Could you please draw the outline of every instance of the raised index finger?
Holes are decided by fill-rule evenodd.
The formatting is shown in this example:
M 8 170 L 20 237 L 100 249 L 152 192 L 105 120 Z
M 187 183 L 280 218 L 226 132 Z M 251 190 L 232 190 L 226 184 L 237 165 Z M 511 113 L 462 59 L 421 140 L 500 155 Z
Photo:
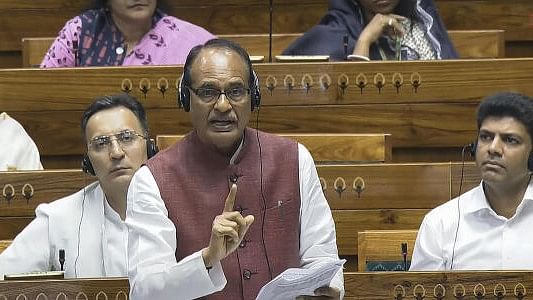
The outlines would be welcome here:
M 236 184 L 232 184 L 228 195 L 225 201 L 224 209 L 223 212 L 229 212 L 234 211 L 235 198 L 237 190 L 237 186 Z

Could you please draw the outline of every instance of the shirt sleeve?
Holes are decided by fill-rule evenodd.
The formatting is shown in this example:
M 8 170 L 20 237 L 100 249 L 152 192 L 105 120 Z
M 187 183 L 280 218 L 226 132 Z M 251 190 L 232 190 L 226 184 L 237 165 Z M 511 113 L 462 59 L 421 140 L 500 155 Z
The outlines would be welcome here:
M 0 151 L 0 171 L 13 168 L 17 170 L 43 170 L 38 149 L 35 143 L 28 134 L 20 123 L 5 113 L 1 113 L 0 116 L 0 131 L 2 135 L 0 138 L 0 144 L 5 143 L 9 143 L 11 147 Z
M 440 236 L 440 232 L 436 227 L 435 221 L 430 212 L 424 219 L 420 227 L 415 244 L 410 268 L 409 271 L 436 271 L 445 270 L 445 260 L 443 257 L 443 246 L 438 237 Z
M 24 132 L 26 138 L 25 147 L 22 149 L 16 166 L 17 170 L 44 170 L 40 160 L 40 155 L 37 147 L 33 140 L 28 136 L 26 132 Z
M 176 237 L 176 229 L 173 223 L 168 217 L 168 213 L 154 178 L 149 169 L 144 166 L 136 172 L 129 186 L 127 201 L 126 225 L 128 229 L 128 275 L 130 282 L 130 296 L 132 300 L 141 299 L 174 299 L 178 294 L 183 299 L 195 299 L 222 290 L 227 283 L 220 263 L 215 264 L 211 270 L 207 271 L 201 255 L 201 250 L 177 262 L 175 256 L 177 242 Z
M 36 208 L 36 218 L 16 236 L 11 245 L 0 254 L 0 280 L 3 280 L 5 274 L 9 274 L 29 272 L 40 271 L 50 271 L 51 266 L 50 261 L 50 251 L 48 230 L 49 222 L 49 217 L 46 211 L 47 204 L 42 204 Z
M 313 159 L 308 150 L 303 145 L 298 144 L 301 205 L 300 216 L 300 256 L 302 268 L 311 268 L 320 265 L 321 262 L 334 261 L 339 259 L 336 241 L 335 225 L 333 219 L 330 208 L 324 195 L 322 189 Z M 342 299 L 344 292 L 344 287 L 343 272 L 341 268 L 329 285 L 340 290 Z
M 45 55 L 41 63 L 40 67 L 43 68 L 72 67 L 76 66 L 73 45 L 73 41 L 79 42 L 79 39 L 81 31 L 81 20 L 79 17 L 75 17 L 67 22 L 61 30 L 51 46 Z M 78 50 L 82 46 L 78 45 Z

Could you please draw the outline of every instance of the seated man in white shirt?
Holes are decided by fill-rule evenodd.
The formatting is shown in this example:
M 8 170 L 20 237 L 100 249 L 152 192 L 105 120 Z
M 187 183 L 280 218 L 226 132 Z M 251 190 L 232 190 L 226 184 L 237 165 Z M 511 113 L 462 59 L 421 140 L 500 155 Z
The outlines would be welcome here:
M 478 137 L 472 148 L 475 153 L 475 160 L 481 174 L 482 181 L 480 185 L 452 200 L 434 209 L 426 215 L 420 228 L 414 250 L 410 270 L 484 270 L 533 269 L 533 241 L 529 237 L 533 224 L 533 184 L 531 180 L 533 168 L 532 138 L 533 134 L 533 99 L 524 95 L 513 93 L 500 93 L 486 98 L 479 106 L 477 114 Z
M 127 188 L 134 173 L 149 156 L 153 155 L 156 150 L 152 141 L 148 139 L 148 130 L 145 112 L 141 104 L 134 97 L 124 94 L 97 98 L 84 112 L 81 122 L 82 132 L 87 145 L 87 151 L 82 163 L 84 171 L 97 177 L 98 181 L 91 184 L 74 194 L 47 204 L 40 204 L 36 210 L 36 218 L 15 238 L 13 242 L 0 256 L 0 280 L 6 274 L 27 272 L 64 270 L 66 278 L 127 276 L 127 264 L 126 247 L 127 231 L 123 221 L 125 217 Z M 66 252 L 64 266 L 59 262 L 58 253 L 61 248 Z
M 21 125 L 14 119 L 10 117 L 7 113 L 4 112 L 0 114 L 0 146 L 0 171 L 33 170 L 43 170 L 38 149 L 34 142 Z
M 192 49 L 187 58 L 180 88 L 180 102 L 191 117 L 193 130 L 179 142 L 166 149 L 150 160 L 135 175 L 129 188 L 126 223 L 129 229 L 128 242 L 130 291 L 131 299 L 192 299 L 212 293 L 206 299 L 255 299 L 260 289 L 274 277 L 289 268 L 313 268 L 338 259 L 334 222 L 327 202 L 323 194 L 313 160 L 307 149 L 295 141 L 258 131 L 247 126 L 253 111 L 260 105 L 259 83 L 246 51 L 233 42 L 215 39 Z M 329 285 L 317 288 L 310 297 L 316 296 L 320 299 L 340 299 L 343 293 L 343 277 L 340 269 Z M 234 200 L 230 204 L 223 202 L 229 190 Z

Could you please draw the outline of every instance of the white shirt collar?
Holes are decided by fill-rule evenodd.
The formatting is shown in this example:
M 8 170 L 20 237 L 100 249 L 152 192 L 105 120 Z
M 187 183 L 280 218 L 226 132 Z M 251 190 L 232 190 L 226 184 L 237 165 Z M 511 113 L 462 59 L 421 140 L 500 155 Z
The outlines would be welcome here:
M 464 213 L 467 214 L 474 213 L 483 210 L 488 210 L 493 211 L 488 201 L 484 192 L 483 186 L 483 182 L 482 180 L 478 187 L 473 189 L 468 195 L 466 203 L 462 204 L 464 209 Z M 520 205 L 526 201 L 533 201 L 533 183 L 530 179 L 530 181 L 527 188 L 523 198 Z
M 104 193 L 104 218 L 109 220 L 113 222 L 118 224 L 122 223 L 122 221 L 119 215 L 110 205 Z

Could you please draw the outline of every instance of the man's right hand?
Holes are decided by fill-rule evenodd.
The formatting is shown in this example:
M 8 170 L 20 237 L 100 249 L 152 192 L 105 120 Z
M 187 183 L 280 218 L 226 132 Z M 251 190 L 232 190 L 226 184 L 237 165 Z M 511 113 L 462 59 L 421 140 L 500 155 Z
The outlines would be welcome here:
M 235 198 L 237 190 L 237 185 L 233 184 L 225 201 L 223 213 L 215 217 L 213 223 L 209 246 L 202 251 L 202 256 L 206 267 L 211 267 L 218 262 L 236 250 L 243 239 L 247 231 L 254 220 L 254 216 L 250 215 L 244 217 L 238 212 L 234 210 Z

